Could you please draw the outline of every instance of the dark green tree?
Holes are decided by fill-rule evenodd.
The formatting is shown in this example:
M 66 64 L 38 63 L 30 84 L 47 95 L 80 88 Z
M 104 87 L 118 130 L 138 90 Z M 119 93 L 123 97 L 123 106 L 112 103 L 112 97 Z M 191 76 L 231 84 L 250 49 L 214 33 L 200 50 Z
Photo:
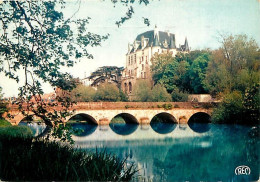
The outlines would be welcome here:
M 186 76 L 189 65 L 186 61 L 183 60 L 179 62 L 169 53 L 164 53 L 166 54 L 159 54 L 161 55 L 156 54 L 152 59 L 152 64 L 151 68 L 153 80 L 155 84 L 160 84 L 164 86 L 170 94 L 172 92 L 174 88 L 178 87 L 182 90 L 186 89 L 185 86 L 187 81 Z
M 205 83 L 206 72 L 208 65 L 208 63 L 210 59 L 210 55 L 208 53 L 204 53 L 206 54 L 201 55 L 194 60 L 191 65 L 189 69 L 189 77 L 191 85 L 192 91 L 197 94 L 206 93 L 207 93 L 208 90 Z
M 93 86 L 97 86 L 102 83 L 109 82 L 107 81 L 111 82 L 116 83 L 119 88 L 120 88 L 122 72 L 124 68 L 123 67 L 109 66 L 104 66 L 99 68 L 95 71 L 90 74 L 89 79 L 92 79 L 93 81 L 94 82 L 90 85 Z

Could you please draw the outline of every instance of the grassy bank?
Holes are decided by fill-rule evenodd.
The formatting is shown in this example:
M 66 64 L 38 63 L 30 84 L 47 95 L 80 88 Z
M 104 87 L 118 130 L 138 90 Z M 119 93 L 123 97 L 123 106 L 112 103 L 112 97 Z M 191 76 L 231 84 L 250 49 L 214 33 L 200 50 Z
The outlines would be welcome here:
M 11 123 L 0 117 L 0 127 L 11 126 L 12 126 Z
M 0 167 L 0 180 L 9 181 L 17 180 L 22 181 L 130 181 L 133 177 L 136 171 L 136 169 L 133 164 L 127 166 L 126 161 L 104 151 L 102 152 L 96 152 L 92 153 L 75 149 L 70 145 L 61 144 L 57 142 L 51 142 L 43 139 L 37 140 L 32 137 L 31 132 L 28 127 L 12 126 L 0 127 Z

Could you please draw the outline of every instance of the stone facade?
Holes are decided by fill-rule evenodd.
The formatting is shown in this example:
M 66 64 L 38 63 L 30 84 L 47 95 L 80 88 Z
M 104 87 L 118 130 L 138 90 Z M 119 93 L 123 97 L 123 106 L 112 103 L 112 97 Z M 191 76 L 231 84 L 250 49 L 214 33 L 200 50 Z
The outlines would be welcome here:
M 133 92 L 134 86 L 137 80 L 144 79 L 152 81 L 151 72 L 150 74 L 151 59 L 155 53 L 160 54 L 166 52 L 171 53 L 173 57 L 179 52 L 189 52 L 190 50 L 187 39 L 185 39 L 185 43 L 177 48 L 175 40 L 175 34 L 167 32 L 159 31 L 156 26 L 155 29 L 150 31 L 145 32 L 137 36 L 133 44 L 128 44 L 128 51 L 126 55 L 126 64 L 125 68 L 123 72 L 121 84 L 122 90 L 127 93 L 130 99 L 134 97 Z

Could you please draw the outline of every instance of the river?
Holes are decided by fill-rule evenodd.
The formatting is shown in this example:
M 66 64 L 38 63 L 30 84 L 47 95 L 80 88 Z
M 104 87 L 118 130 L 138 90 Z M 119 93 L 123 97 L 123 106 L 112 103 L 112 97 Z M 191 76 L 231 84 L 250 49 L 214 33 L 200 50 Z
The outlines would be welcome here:
M 259 136 L 255 127 L 237 125 L 197 124 L 185 124 L 181 125 L 168 123 L 162 124 L 163 123 L 148 125 L 122 124 L 111 124 L 108 126 L 101 126 L 79 123 L 75 123 L 72 127 L 82 129 L 82 132 L 73 135 L 72 137 L 75 142 L 75 146 L 88 151 L 103 150 L 116 155 L 121 158 L 128 157 L 127 162 L 130 163 L 134 162 L 139 170 L 138 175 L 134 181 L 206 181 L 256 181 L 259 177 Z M 30 124 L 35 135 L 44 129 L 36 124 Z

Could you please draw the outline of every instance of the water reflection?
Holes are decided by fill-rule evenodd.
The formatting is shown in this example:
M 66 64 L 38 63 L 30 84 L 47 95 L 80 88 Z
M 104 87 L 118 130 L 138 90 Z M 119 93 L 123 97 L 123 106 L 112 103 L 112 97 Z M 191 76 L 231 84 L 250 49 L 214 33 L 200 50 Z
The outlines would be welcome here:
M 75 143 L 75 147 L 88 150 L 103 150 L 105 149 L 121 158 L 128 156 L 128 162 L 134 162 L 137 166 L 139 170 L 138 172 L 140 176 L 136 179 L 140 181 L 223 181 L 257 181 L 259 177 L 259 127 L 254 128 L 245 126 L 235 125 L 225 125 L 207 124 L 189 123 L 189 125 L 185 124 L 179 125 L 171 124 L 175 128 L 170 132 L 163 131 L 163 135 L 153 129 L 151 125 L 115 124 L 108 126 L 98 126 L 94 129 L 89 128 L 89 134 L 80 136 L 73 136 Z M 251 174 L 238 176 L 234 173 L 236 166 L 247 165 L 251 170 Z M 169 128 L 169 125 L 161 123 L 161 128 Z M 77 127 L 81 128 L 81 125 L 76 125 Z
M 114 132 L 120 135 L 127 135 L 131 134 L 135 132 L 138 126 L 138 124 L 134 123 L 113 123 L 109 124 L 110 127 L 113 131 Z
M 18 124 L 21 126 L 27 126 L 32 130 L 33 136 L 38 136 L 45 132 L 46 128 L 47 129 L 45 124 L 41 122 L 22 121 Z
M 195 133 L 188 125 L 178 125 L 172 132 L 162 135 L 158 133 L 149 125 L 144 128 L 138 125 L 134 132 L 128 135 L 119 135 L 114 132 L 111 127 L 107 127 L 103 126 L 99 128 L 92 134 L 85 138 L 74 138 L 77 146 L 89 150 L 94 150 L 97 148 L 102 151 L 105 147 L 110 152 L 122 158 L 128 156 L 128 162 L 135 162 L 139 170 L 139 180 L 166 181 L 252 181 L 258 179 L 259 172 L 258 145 L 259 147 L 258 135 L 254 134 L 248 135 L 251 131 L 250 127 L 234 125 L 223 125 L 205 124 L 195 125 L 199 128 Z M 248 176 L 236 176 L 234 172 L 235 168 L 240 165 L 246 165 L 250 167 L 252 173 Z M 166 128 L 170 125 L 160 123 L 162 127 Z M 201 131 L 204 127 L 203 132 L 198 133 L 197 131 Z M 205 128 L 210 128 L 210 130 L 205 131 Z M 128 130 L 130 128 L 124 128 Z
M 188 122 L 189 127 L 194 131 L 198 133 L 202 133 L 206 132 L 210 130 L 210 127 L 211 125 L 207 123 L 194 123 L 190 122 L 189 124 Z
M 82 137 L 90 135 L 95 132 L 96 129 L 98 125 L 94 124 L 83 123 L 77 122 L 79 123 L 74 123 L 68 124 L 72 127 L 73 131 L 72 132 L 74 136 Z
M 156 132 L 160 134 L 166 134 L 171 132 L 176 128 L 177 124 L 171 123 L 165 123 L 157 122 L 159 123 L 153 122 L 149 125 L 151 125 L 152 129 Z

